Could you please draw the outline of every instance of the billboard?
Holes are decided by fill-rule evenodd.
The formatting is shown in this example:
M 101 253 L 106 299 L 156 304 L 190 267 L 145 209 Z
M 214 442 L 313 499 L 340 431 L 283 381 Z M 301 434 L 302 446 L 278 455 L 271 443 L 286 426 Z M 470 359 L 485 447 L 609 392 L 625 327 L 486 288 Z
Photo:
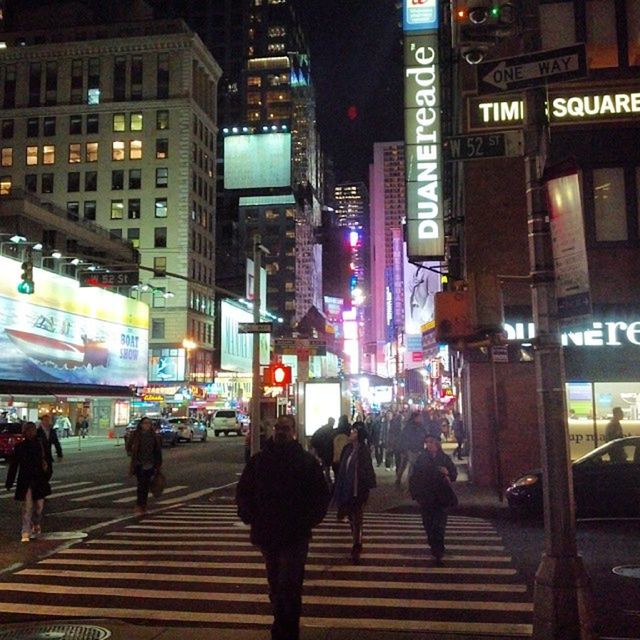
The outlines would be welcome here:
M 250 189 L 291 186 L 291 133 L 287 132 L 276 133 L 229 135 L 224 138 L 224 189 Z
M 147 304 L 95 287 L 80 289 L 79 282 L 38 268 L 34 269 L 35 294 L 24 295 L 17 292 L 17 286 L 21 279 L 21 262 L 0 257 L 0 269 L 3 275 L 0 284 L 0 379 L 20 381 L 123 386 L 144 386 L 147 381 L 149 310 Z
M 330 417 L 334 417 L 336 424 L 342 413 L 342 403 L 341 386 L 339 382 L 306 382 L 304 388 L 305 436 L 312 436 L 315 431 L 327 422 Z
M 255 334 L 239 333 L 238 328 L 239 323 L 253 322 L 253 314 L 249 311 L 234 304 L 227 300 L 221 300 L 220 307 L 220 323 L 221 328 L 220 335 L 220 369 L 248 374 L 252 372 L 253 340 Z M 270 334 L 260 333 L 260 365 L 268 365 L 270 361 Z
M 438 259 L 444 256 L 443 194 L 442 173 L 443 168 L 440 114 L 440 88 L 437 32 L 423 34 L 405 34 L 404 51 L 405 77 L 404 93 L 405 156 L 406 178 L 406 217 L 408 252 L 411 259 Z
M 422 334 L 422 327 L 435 320 L 435 293 L 441 291 L 441 277 L 439 271 L 440 263 L 412 263 L 405 256 L 404 271 L 405 333 L 413 335 Z
M 410 31 L 421 31 L 434 30 L 438 28 L 437 0 L 404 0 L 403 15 L 403 29 L 405 32 Z

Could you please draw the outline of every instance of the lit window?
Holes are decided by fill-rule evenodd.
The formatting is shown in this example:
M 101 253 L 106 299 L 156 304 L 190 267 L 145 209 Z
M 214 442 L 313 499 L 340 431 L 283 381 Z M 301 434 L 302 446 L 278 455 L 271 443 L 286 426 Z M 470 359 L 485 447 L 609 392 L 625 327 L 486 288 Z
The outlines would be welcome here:
M 130 145 L 129 160 L 138 160 L 142 158 L 142 140 L 130 140 Z
M 13 147 L 6 147 L 1 149 L 1 166 L 6 167 L 11 167 L 13 164 Z
M 168 185 L 168 168 L 164 167 L 156 168 L 156 188 L 166 188 Z
M 98 149 L 99 147 L 97 142 L 90 142 L 86 144 L 86 162 L 97 162 L 98 158 Z
M 50 165 L 55 163 L 55 145 L 44 145 L 43 150 L 43 165 Z
M 169 129 L 169 111 L 165 110 L 158 110 L 156 113 L 156 128 L 159 130 L 164 130 Z
M 153 268 L 154 272 L 154 276 L 158 277 L 162 277 L 166 276 L 166 268 L 167 266 L 166 261 L 166 257 L 154 257 Z
M 143 114 L 140 112 L 135 112 L 130 114 L 130 131 L 143 131 Z
M 113 131 L 117 132 L 121 132 L 125 131 L 125 113 L 115 113 L 113 116 Z
M 32 166 L 38 164 L 38 146 L 27 146 L 26 151 L 26 162 L 27 166 Z
M 71 164 L 76 163 L 80 163 L 82 159 L 81 156 L 81 145 L 78 143 L 69 144 L 68 162 Z
M 121 161 L 125 160 L 125 141 L 114 141 L 112 144 L 112 160 L 117 161 Z
M 167 198 L 155 198 L 155 218 L 167 218 Z
M 124 206 L 124 201 L 121 199 L 117 200 L 111 200 L 111 220 L 119 220 L 123 218 Z
M 11 176 L 2 176 L 0 179 L 0 195 L 10 195 L 11 191 L 12 184 L 12 180 Z
M 168 139 L 164 138 L 156 139 L 156 159 L 164 159 L 168 158 Z

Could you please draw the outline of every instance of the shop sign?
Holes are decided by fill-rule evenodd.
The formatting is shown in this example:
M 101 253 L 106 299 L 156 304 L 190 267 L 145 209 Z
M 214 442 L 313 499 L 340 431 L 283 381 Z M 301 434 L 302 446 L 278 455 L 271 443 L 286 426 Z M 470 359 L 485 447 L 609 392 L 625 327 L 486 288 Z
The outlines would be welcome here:
M 590 123 L 597 121 L 619 121 L 635 119 L 640 115 L 640 91 L 629 91 L 622 90 L 613 92 L 584 92 L 580 93 L 552 92 L 547 108 L 549 120 L 551 125 Z M 492 98 L 475 97 L 469 98 L 469 115 L 468 130 L 520 127 L 524 120 L 524 102 L 522 98 L 510 96 L 502 98 Z
M 165 398 L 161 395 L 156 395 L 146 394 L 142 396 L 142 401 L 145 402 L 163 402 Z
M 437 0 L 404 0 L 403 15 L 403 29 L 405 32 L 410 31 L 422 31 L 436 29 L 438 28 L 438 21 Z

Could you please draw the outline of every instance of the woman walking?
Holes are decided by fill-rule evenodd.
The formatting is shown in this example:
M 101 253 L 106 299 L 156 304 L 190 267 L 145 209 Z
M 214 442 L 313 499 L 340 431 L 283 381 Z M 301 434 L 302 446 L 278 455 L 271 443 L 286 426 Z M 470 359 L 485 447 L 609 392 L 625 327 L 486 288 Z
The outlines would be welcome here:
M 348 517 L 351 530 L 353 544 L 351 553 L 351 557 L 354 564 L 358 564 L 362 550 L 363 528 L 363 511 L 369 495 L 370 489 L 376 487 L 376 477 L 372 462 L 369 446 L 366 440 L 365 424 L 359 421 L 353 424 L 350 431 L 348 442 L 342 451 L 339 469 L 336 480 L 334 496 L 337 509 L 338 521 Z
M 132 435 L 127 440 L 126 448 L 131 457 L 130 464 L 130 473 L 137 477 L 137 489 L 136 512 L 140 516 L 146 512 L 149 491 L 151 482 L 156 474 L 160 471 L 162 464 L 162 443 L 159 435 L 155 433 L 151 419 L 147 417 L 142 417 Z
M 17 476 L 15 495 L 15 500 L 23 502 L 21 540 L 24 544 L 41 534 L 41 525 L 45 499 L 51 492 L 48 477 L 49 467 L 41 440 L 36 436 L 37 430 L 35 423 L 27 421 L 22 427 L 22 432 L 25 437 L 23 441 L 16 445 L 14 454 L 9 467 L 5 484 L 7 490 L 11 489 Z
M 423 523 L 431 553 L 435 560 L 436 565 L 441 566 L 445 548 L 444 544 L 447 519 L 447 509 L 457 505 L 457 498 L 451 484 L 457 478 L 457 471 L 453 462 L 448 455 L 443 452 L 439 438 L 431 434 L 427 434 L 424 441 L 425 450 L 419 455 L 414 465 L 412 474 L 409 479 L 409 487 L 412 498 L 419 503 Z

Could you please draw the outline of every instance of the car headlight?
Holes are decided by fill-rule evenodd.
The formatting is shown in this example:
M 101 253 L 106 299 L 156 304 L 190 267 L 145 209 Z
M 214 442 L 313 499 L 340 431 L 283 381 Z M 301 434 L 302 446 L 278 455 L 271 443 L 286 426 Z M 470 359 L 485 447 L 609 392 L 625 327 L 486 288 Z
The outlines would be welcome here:
M 513 482 L 512 486 L 517 487 L 522 487 L 531 486 L 539 482 L 540 478 L 537 475 L 530 474 L 523 476 Z

